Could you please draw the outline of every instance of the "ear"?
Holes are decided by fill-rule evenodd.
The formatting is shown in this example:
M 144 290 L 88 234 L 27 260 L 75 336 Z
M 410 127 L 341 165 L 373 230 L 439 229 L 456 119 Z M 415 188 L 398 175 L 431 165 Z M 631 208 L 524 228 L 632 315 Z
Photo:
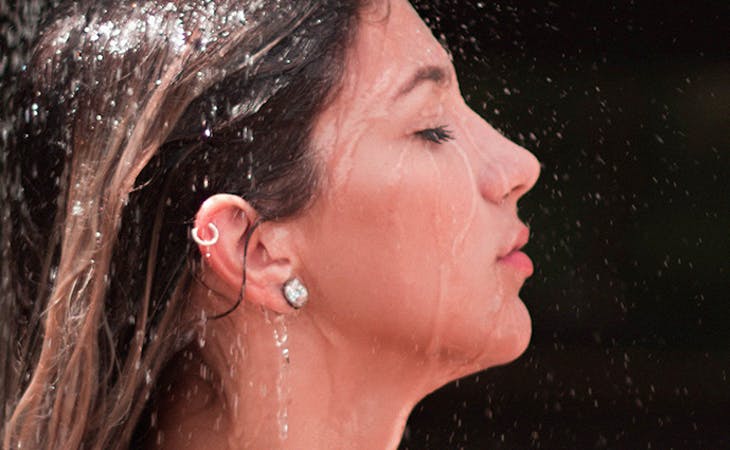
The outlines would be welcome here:
M 282 291 L 282 285 L 292 276 L 294 255 L 291 254 L 290 236 L 280 224 L 265 222 L 257 226 L 258 214 L 249 203 L 242 198 L 232 194 L 217 194 L 208 198 L 200 207 L 195 217 L 195 229 L 202 262 L 202 276 L 206 285 L 232 302 L 238 299 L 244 278 L 244 257 L 246 270 L 244 301 L 262 306 L 278 313 L 287 314 L 295 311 L 285 300 Z M 206 242 L 215 238 L 215 229 L 219 237 L 210 245 Z

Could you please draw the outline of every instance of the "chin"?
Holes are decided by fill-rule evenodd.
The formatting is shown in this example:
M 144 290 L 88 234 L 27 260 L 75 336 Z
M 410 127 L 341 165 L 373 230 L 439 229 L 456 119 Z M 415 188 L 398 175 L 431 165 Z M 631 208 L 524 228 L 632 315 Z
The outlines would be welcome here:
M 509 300 L 498 313 L 477 323 L 471 322 L 467 319 L 460 321 L 460 325 L 451 329 L 456 332 L 451 334 L 449 338 L 444 339 L 438 353 L 438 363 L 443 371 L 442 384 L 493 367 L 507 364 L 515 360 L 524 353 L 529 344 L 531 336 L 531 321 L 529 313 L 525 305 L 518 297 Z
M 518 298 L 513 303 L 511 310 L 512 320 L 509 330 L 504 332 L 505 339 L 503 343 L 504 352 L 502 356 L 502 360 L 496 364 L 506 364 L 513 361 L 523 354 L 529 345 L 532 330 L 531 319 L 528 310 L 521 300 Z
M 502 310 L 495 321 L 490 323 L 487 329 L 475 336 L 481 335 L 483 340 L 470 343 L 473 350 L 469 374 L 496 366 L 507 364 L 515 360 L 524 353 L 530 342 L 532 328 L 530 315 L 525 305 L 519 298 L 515 298 Z

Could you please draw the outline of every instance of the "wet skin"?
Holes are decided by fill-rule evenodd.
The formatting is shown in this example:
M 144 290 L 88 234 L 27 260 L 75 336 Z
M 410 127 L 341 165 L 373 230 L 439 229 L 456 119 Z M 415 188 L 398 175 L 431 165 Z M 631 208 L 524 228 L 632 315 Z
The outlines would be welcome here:
M 527 242 L 528 232 L 517 216 L 517 200 L 535 184 L 540 167 L 533 155 L 503 137 L 464 104 L 450 59 L 407 1 L 395 0 L 386 5 L 377 2 L 362 14 L 356 39 L 348 50 L 344 79 L 333 100 L 318 117 L 312 135 L 320 177 L 317 195 L 308 207 L 293 218 L 262 223 L 251 238 L 246 269 L 246 302 L 225 318 L 207 323 L 207 345 L 195 356 L 219 377 L 213 381 L 196 378 L 198 361 L 172 394 L 161 423 L 170 449 L 179 444 L 204 448 L 216 439 L 229 448 L 396 448 L 412 407 L 429 392 L 458 377 L 517 358 L 528 345 L 531 327 L 529 315 L 518 294 L 533 265 L 519 248 Z M 204 257 L 202 282 L 191 293 L 193 309 L 216 310 L 235 301 L 241 286 L 243 245 L 246 230 L 256 219 L 256 211 L 240 197 L 219 194 L 207 199 L 196 215 L 196 226 L 204 233 L 209 222 L 221 231 L 217 245 L 199 248 Z M 269 393 L 278 392 L 282 350 L 274 345 L 272 322 L 261 310 L 278 313 L 288 326 L 287 399 Z M 291 275 L 299 277 L 309 289 L 310 302 L 296 312 L 282 298 L 281 287 Z M 288 437 L 281 441 L 277 416 L 287 404 Z
M 532 154 L 503 137 L 464 103 L 449 56 L 406 2 L 392 2 L 386 20 L 381 9 L 362 21 L 360 32 L 348 59 L 345 81 L 337 98 L 320 117 L 314 135 L 324 177 L 321 194 L 303 218 L 299 251 L 306 269 L 305 278 L 316 301 L 310 306 L 322 329 L 368 345 L 398 346 L 424 361 L 434 359 L 437 364 L 465 364 L 457 371 L 466 372 L 510 361 L 523 352 L 530 338 L 530 318 L 517 293 L 533 267 L 524 254 L 510 251 L 526 242 L 528 232 L 517 216 L 517 200 L 535 184 L 540 166 Z

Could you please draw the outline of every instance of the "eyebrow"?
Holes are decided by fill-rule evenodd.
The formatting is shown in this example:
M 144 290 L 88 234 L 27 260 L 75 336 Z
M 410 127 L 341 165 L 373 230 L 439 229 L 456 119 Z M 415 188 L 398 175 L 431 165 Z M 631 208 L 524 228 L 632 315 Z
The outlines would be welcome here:
M 444 67 L 438 66 L 425 66 L 420 68 L 406 81 L 393 98 L 394 101 L 406 95 L 415 89 L 416 87 L 425 82 L 433 82 L 437 84 L 444 84 L 449 78 L 448 71 Z

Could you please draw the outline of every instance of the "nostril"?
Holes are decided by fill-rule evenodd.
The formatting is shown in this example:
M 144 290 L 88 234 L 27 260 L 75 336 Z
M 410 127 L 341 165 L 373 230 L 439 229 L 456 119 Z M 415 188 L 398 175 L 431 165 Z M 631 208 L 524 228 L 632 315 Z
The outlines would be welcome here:
M 518 193 L 521 195 L 521 191 L 524 189 L 525 185 L 524 184 L 520 184 L 518 185 L 513 187 L 508 192 L 504 194 L 503 199 L 504 200 Z
M 526 184 L 521 183 L 514 186 L 505 193 L 500 201 L 503 202 L 513 198 L 516 200 L 520 198 L 528 189 Z

